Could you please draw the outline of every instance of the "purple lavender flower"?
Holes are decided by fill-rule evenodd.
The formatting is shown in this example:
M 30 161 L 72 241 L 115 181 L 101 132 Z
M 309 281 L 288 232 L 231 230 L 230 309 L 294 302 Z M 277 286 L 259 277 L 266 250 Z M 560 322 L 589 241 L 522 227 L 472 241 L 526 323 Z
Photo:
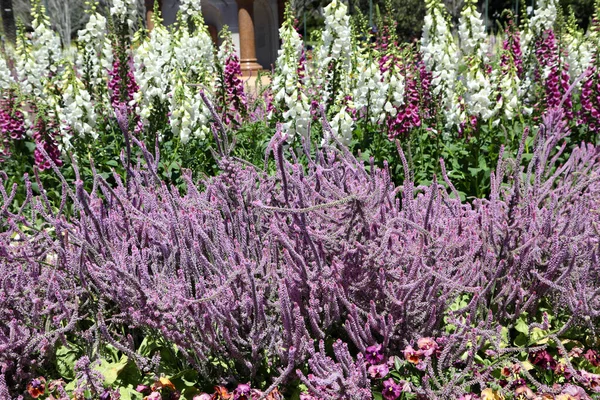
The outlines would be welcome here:
M 107 390 L 105 390 L 99 397 L 100 400 L 112 400 L 111 391 Z

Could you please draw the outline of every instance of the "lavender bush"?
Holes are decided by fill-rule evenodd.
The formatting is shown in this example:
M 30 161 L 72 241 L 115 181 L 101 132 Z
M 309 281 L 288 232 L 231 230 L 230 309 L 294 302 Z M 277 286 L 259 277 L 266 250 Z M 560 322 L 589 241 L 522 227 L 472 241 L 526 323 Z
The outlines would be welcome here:
M 139 140 L 132 138 L 145 157 L 128 167 L 126 155 L 121 157 L 128 176 L 113 175 L 114 185 L 96 173 L 91 190 L 85 190 L 75 161 L 75 185 L 69 186 L 48 154 L 44 154 L 64 184 L 62 206 L 53 209 L 45 196 L 33 197 L 28 182 L 26 203 L 12 205 L 16 187 L 2 188 L 0 249 L 2 320 L 9 321 L 0 328 L 0 374 L 14 394 L 23 392 L 25 383 L 47 366 L 55 348 L 77 344 L 83 355 L 98 357 L 108 344 L 144 372 L 160 373 L 158 353 L 137 351 L 144 336 L 152 336 L 176 346 L 177 358 L 213 383 L 251 382 L 270 391 L 299 377 L 314 394 L 345 398 L 369 398 L 366 359 L 374 345 L 385 358 L 400 354 L 422 337 L 441 337 L 441 354 L 434 365 L 427 359 L 418 364 L 427 371 L 427 383 L 421 391 L 428 399 L 458 396 L 491 373 L 491 367 L 469 376 L 481 366 L 474 362 L 478 351 L 489 350 L 509 357 L 538 343 L 526 343 L 518 350 L 511 349 L 501 327 L 513 332 L 518 321 L 555 339 L 575 330 L 595 336 L 600 317 L 600 276 L 597 269 L 599 180 L 597 147 L 583 144 L 575 148 L 565 163 L 559 164 L 567 133 L 562 109 L 554 109 L 545 116 L 535 139 L 535 150 L 527 168 L 520 167 L 527 130 L 515 159 L 502 156 L 491 178 L 491 197 L 463 204 L 442 167 L 442 181 L 416 187 L 410 178 L 395 188 L 388 167 L 364 166 L 340 143 L 312 151 L 305 142 L 307 164 L 298 163 L 299 154 L 285 152 L 285 134 L 278 132 L 269 143 L 264 163 L 271 157 L 278 167 L 274 175 L 227 155 L 223 131 L 219 133 L 221 174 L 196 184 L 185 172 L 186 194 L 162 182 L 157 173 L 160 153 L 151 154 Z M 543 323 L 539 310 L 548 310 L 561 318 Z M 446 368 L 464 365 L 462 376 L 448 376 Z M 72 202 L 76 218 L 65 218 L 64 209 Z M 397 148 L 409 178 L 410 172 L 402 149 Z M 325 343 L 338 339 L 331 354 Z

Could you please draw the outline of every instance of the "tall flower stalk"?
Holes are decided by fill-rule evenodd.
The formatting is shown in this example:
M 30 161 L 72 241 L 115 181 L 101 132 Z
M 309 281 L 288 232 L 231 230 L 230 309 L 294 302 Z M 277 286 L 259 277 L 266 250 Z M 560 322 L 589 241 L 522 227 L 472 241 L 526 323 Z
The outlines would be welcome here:
M 215 91 L 219 111 L 225 124 L 231 126 L 239 126 L 242 121 L 242 117 L 247 114 L 247 98 L 244 89 L 244 85 L 241 78 L 242 72 L 239 58 L 234 47 L 230 33 L 225 25 L 221 33 L 222 43 L 219 48 L 217 56 L 217 79 Z
M 285 14 L 285 19 L 279 31 L 282 44 L 279 51 L 275 66 L 275 73 L 271 87 L 273 95 L 273 106 L 277 113 L 272 112 L 271 115 L 281 120 L 284 132 L 289 133 L 293 138 L 295 134 L 307 137 L 311 119 L 309 99 L 304 90 L 306 83 L 306 65 L 302 60 L 304 53 L 304 46 L 301 38 L 295 27 L 295 20 L 289 4 L 287 4 Z
M 456 61 L 459 56 L 459 50 L 451 32 L 448 14 L 443 4 L 438 0 L 426 0 L 426 11 L 421 42 L 421 49 L 424 63 L 432 74 L 431 82 L 433 95 L 440 100 L 440 108 L 445 118 L 446 129 L 459 125 L 464 119 L 464 114 L 461 110 L 459 95 L 456 91 L 456 81 L 458 65 Z

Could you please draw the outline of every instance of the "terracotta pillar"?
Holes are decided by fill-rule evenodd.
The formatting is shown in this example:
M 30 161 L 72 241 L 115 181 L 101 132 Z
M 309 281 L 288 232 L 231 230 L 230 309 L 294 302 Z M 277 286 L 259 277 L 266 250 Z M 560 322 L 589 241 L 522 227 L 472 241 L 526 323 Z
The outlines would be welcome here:
M 214 45 L 217 46 L 218 44 L 218 32 L 217 28 L 213 25 L 212 24 L 208 24 L 208 31 L 210 35 Z
M 261 65 L 257 63 L 255 44 L 254 19 L 253 7 L 254 0 L 237 0 L 238 8 L 238 20 L 240 49 L 240 61 L 242 73 L 245 75 L 250 75 L 253 71 L 257 71 L 262 69 Z

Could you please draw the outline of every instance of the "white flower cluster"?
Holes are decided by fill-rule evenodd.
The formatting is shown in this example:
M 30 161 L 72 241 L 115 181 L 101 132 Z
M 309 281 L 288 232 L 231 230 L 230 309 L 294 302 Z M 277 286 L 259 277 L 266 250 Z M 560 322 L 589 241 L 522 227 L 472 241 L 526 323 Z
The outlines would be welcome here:
M 137 67 L 134 71 L 134 75 L 140 89 L 135 95 L 135 100 L 140 108 L 140 115 L 145 123 L 155 110 L 156 103 L 165 103 L 168 99 L 168 95 L 171 91 L 171 82 L 170 78 L 172 69 L 171 62 L 172 58 L 171 33 L 161 24 L 157 24 L 149 39 L 143 42 L 136 50 L 134 54 L 134 62 Z
M 173 134 L 178 136 L 183 144 L 187 143 L 192 136 L 203 139 L 210 133 L 209 125 L 210 113 L 207 107 L 200 96 L 198 89 L 187 85 L 182 79 L 178 79 L 175 85 L 174 92 L 170 106 L 170 122 Z
M 357 64 L 357 72 L 356 83 L 353 89 L 352 96 L 355 109 L 360 110 L 367 110 L 371 123 L 380 123 L 385 119 L 384 106 L 386 104 L 389 85 L 387 82 L 382 82 L 383 78 L 377 62 L 362 57 Z
M 130 29 L 134 28 L 133 27 L 137 12 L 137 0 L 112 0 L 112 6 L 110 9 L 110 14 L 118 20 L 121 24 L 125 24 Z
M 10 88 L 11 84 L 14 83 L 11 72 L 4 58 L 0 56 L 0 89 L 6 90 L 6 89 Z
M 507 119 L 512 119 L 519 114 L 519 94 L 520 80 L 513 68 L 503 73 L 499 73 L 495 80 L 499 81 L 498 85 L 498 89 L 501 96 L 496 107 L 497 110 L 502 110 Z
M 215 64 L 213 43 L 200 14 L 199 1 L 198 5 L 190 4 L 186 11 L 188 17 L 195 18 L 196 28 L 193 32 L 189 30 L 187 25 L 181 28 L 172 39 L 172 58 L 171 62 L 172 89 L 170 95 L 170 122 L 173 133 L 178 136 L 183 144 L 187 143 L 193 137 L 204 139 L 210 132 L 209 123 L 211 116 L 210 111 L 200 96 L 199 87 L 190 85 L 200 85 L 209 98 L 214 86 L 216 69 Z M 195 10 L 199 13 L 194 14 Z
M 347 107 L 344 106 L 335 114 L 330 123 L 333 132 L 338 140 L 345 145 L 347 146 L 351 143 L 354 121 Z
M 81 71 L 81 75 L 86 78 L 91 86 L 95 86 L 100 85 L 106 82 L 108 78 L 108 70 L 111 68 L 113 59 L 112 48 L 110 41 L 107 35 L 107 21 L 105 17 L 95 11 L 90 16 L 85 28 L 78 32 L 78 43 L 80 50 L 77 55 L 77 66 Z
M 592 65 L 594 56 L 593 51 L 593 44 L 585 40 L 579 32 L 574 32 L 566 34 L 565 36 L 567 51 L 567 55 L 566 60 L 569 66 L 569 73 L 571 81 L 574 81 L 588 69 Z M 582 85 L 580 81 L 578 86 Z
M 539 0 L 533 16 L 530 21 L 530 28 L 534 36 L 539 35 L 545 31 L 551 29 L 553 29 L 557 19 L 557 12 L 558 0 Z
M 303 44 L 300 36 L 293 25 L 293 17 L 289 13 L 284 23 L 280 29 L 280 37 L 282 41 L 282 45 L 278 53 L 275 74 L 271 86 L 274 100 L 277 109 L 283 111 L 283 131 L 291 136 L 296 134 L 307 136 L 311 116 L 310 113 L 310 103 L 308 98 L 302 89 L 304 82 L 299 78 L 298 70 L 303 48 Z
M 70 139 L 72 135 L 90 135 L 93 139 L 97 139 L 98 135 L 95 129 L 96 121 L 96 115 L 91 97 L 89 93 L 84 87 L 82 82 L 78 78 L 74 77 L 67 85 L 62 98 L 65 106 L 59 110 L 58 115 L 60 122 L 61 135 L 65 148 L 70 147 Z
M 201 15 L 201 1 L 195 0 L 180 0 L 179 11 L 183 17 L 185 21 L 189 21 L 191 19 Z
M 386 113 L 392 116 L 396 116 L 397 108 L 404 104 L 404 76 L 401 74 L 396 65 L 390 65 L 389 69 L 383 73 L 383 80 L 387 89 L 386 100 L 383 108 Z
M 435 96 L 442 95 L 442 104 L 448 127 L 459 124 L 464 118 L 459 102 L 459 97 L 455 90 L 459 54 L 458 49 L 451 32 L 447 17 L 447 12 L 443 4 L 438 0 L 426 0 L 427 12 L 424 20 L 423 35 L 421 41 L 421 49 L 424 62 L 427 67 L 432 73 L 432 91 Z
M 34 95 L 38 97 L 43 97 L 44 87 L 48 79 L 58 74 L 58 70 L 59 62 L 62 56 L 60 39 L 56 33 L 49 28 L 49 21 L 45 13 L 45 9 L 38 2 L 32 2 L 32 15 L 33 17 L 32 26 L 34 30 L 31 35 L 31 39 L 20 44 L 17 54 L 16 68 L 22 91 L 28 95 Z
M 320 58 L 322 62 L 327 64 L 332 60 L 342 59 L 349 63 L 349 56 L 351 52 L 351 39 L 350 18 L 347 14 L 347 6 L 338 0 L 334 0 L 324 8 L 325 26 L 322 37 L 323 41 L 323 45 L 320 50 Z
M 325 25 L 322 35 L 322 43 L 317 52 L 317 63 L 319 72 L 316 78 L 316 84 L 323 87 L 321 102 L 326 103 L 331 95 L 332 89 L 329 84 L 333 79 L 333 75 L 334 71 L 330 68 L 334 60 L 339 73 L 343 76 L 338 77 L 339 91 L 343 93 L 350 92 L 349 75 L 352 67 L 351 63 L 352 45 L 351 35 L 350 18 L 347 14 L 347 6 L 338 0 L 334 0 L 324 8 Z
M 197 28 L 193 33 L 186 29 L 180 30 L 173 40 L 174 41 L 172 65 L 173 69 L 186 74 L 187 77 L 194 80 L 199 79 L 206 80 L 215 73 L 214 46 L 211 38 L 207 31 L 206 27 L 202 26 Z
M 473 0 L 468 0 L 463 9 L 459 21 L 458 32 L 460 40 L 460 48 L 463 56 L 473 56 L 483 61 L 487 61 L 487 58 L 485 50 L 485 44 L 486 38 L 485 27 L 480 14 L 476 9 L 476 2 Z
M 472 66 L 474 67 L 468 68 L 465 79 L 465 86 L 464 101 L 467 114 L 472 116 L 476 116 L 485 121 L 489 120 L 495 114 L 496 103 L 492 101 L 492 96 L 494 95 L 490 81 L 480 66 Z

